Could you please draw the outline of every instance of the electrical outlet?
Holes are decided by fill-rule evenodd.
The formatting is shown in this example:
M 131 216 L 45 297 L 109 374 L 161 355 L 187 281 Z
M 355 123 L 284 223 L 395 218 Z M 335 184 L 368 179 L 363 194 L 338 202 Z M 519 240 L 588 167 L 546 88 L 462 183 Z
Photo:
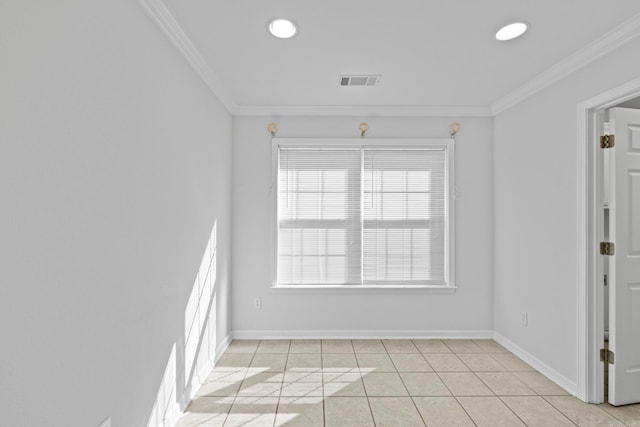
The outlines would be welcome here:
M 111 427 L 110 417 L 108 417 L 98 426 L 101 427 Z
M 521 324 L 524 326 L 528 326 L 528 313 L 526 312 L 522 312 L 521 315 Z
M 254 308 L 259 309 L 263 308 L 262 307 L 262 303 L 261 298 L 255 298 L 254 301 Z

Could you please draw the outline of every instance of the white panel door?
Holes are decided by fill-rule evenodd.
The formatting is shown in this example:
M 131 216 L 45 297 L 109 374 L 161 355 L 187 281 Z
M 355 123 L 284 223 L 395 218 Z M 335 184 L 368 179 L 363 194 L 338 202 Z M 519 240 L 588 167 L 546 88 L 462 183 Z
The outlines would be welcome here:
M 640 110 L 621 108 L 615 108 L 610 111 L 610 117 L 615 133 L 615 147 L 611 149 L 612 171 L 610 210 L 610 241 L 615 242 L 615 255 L 610 257 L 610 339 L 609 343 L 610 349 L 615 354 L 614 363 L 609 365 L 609 402 L 614 405 L 621 405 L 640 402 Z

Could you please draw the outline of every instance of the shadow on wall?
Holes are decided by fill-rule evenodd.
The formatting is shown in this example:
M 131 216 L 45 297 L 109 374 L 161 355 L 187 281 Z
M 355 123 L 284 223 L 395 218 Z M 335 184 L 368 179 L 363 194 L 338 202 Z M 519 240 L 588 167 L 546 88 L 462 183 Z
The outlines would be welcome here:
M 200 386 L 204 383 L 215 362 L 215 355 L 218 344 L 216 340 L 216 313 L 217 277 L 216 273 L 217 257 L 217 221 L 215 221 L 201 261 L 199 270 L 194 282 L 184 313 L 184 333 L 173 344 L 154 404 L 147 425 L 149 427 L 174 426 L 181 413 Z

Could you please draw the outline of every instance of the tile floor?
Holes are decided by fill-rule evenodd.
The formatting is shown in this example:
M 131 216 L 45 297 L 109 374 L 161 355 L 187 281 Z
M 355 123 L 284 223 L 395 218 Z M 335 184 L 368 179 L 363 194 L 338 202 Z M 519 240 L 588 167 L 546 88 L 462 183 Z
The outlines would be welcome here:
M 178 423 L 178 427 L 207 426 L 267 426 L 271 427 L 356 426 L 524 426 L 625 426 L 640 427 L 640 404 L 621 407 L 586 404 L 576 399 L 511 353 L 492 340 L 426 340 L 240 340 L 232 342 Z

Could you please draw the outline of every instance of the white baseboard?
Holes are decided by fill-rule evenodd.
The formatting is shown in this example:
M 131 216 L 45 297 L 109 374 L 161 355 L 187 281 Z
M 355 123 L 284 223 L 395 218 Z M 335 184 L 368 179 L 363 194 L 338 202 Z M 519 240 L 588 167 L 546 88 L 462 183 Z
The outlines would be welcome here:
M 403 338 L 426 339 L 430 338 L 439 339 L 489 339 L 493 338 L 493 330 L 237 330 L 233 332 L 233 339 L 338 339 L 342 338 L 361 339 L 396 339 Z
M 206 365 L 199 367 L 198 374 L 193 378 L 198 378 L 198 381 L 194 381 L 188 389 L 188 393 L 184 393 L 181 397 L 179 403 L 179 408 L 185 409 L 189 404 L 195 395 L 195 394 L 204 383 L 204 381 L 220 358 L 224 353 L 230 344 L 233 338 L 232 332 L 229 332 L 217 347 L 214 356 L 214 360 L 208 360 Z M 181 415 L 183 411 L 179 411 Z
M 520 347 L 504 336 L 497 332 L 494 332 L 493 339 L 507 349 L 562 388 L 573 396 L 577 396 L 577 385 L 554 369 L 550 367 L 539 359 Z
M 234 333 L 230 331 L 227 335 L 217 347 L 215 353 L 214 360 L 212 361 L 214 366 L 227 349 L 231 342 L 234 337 Z

